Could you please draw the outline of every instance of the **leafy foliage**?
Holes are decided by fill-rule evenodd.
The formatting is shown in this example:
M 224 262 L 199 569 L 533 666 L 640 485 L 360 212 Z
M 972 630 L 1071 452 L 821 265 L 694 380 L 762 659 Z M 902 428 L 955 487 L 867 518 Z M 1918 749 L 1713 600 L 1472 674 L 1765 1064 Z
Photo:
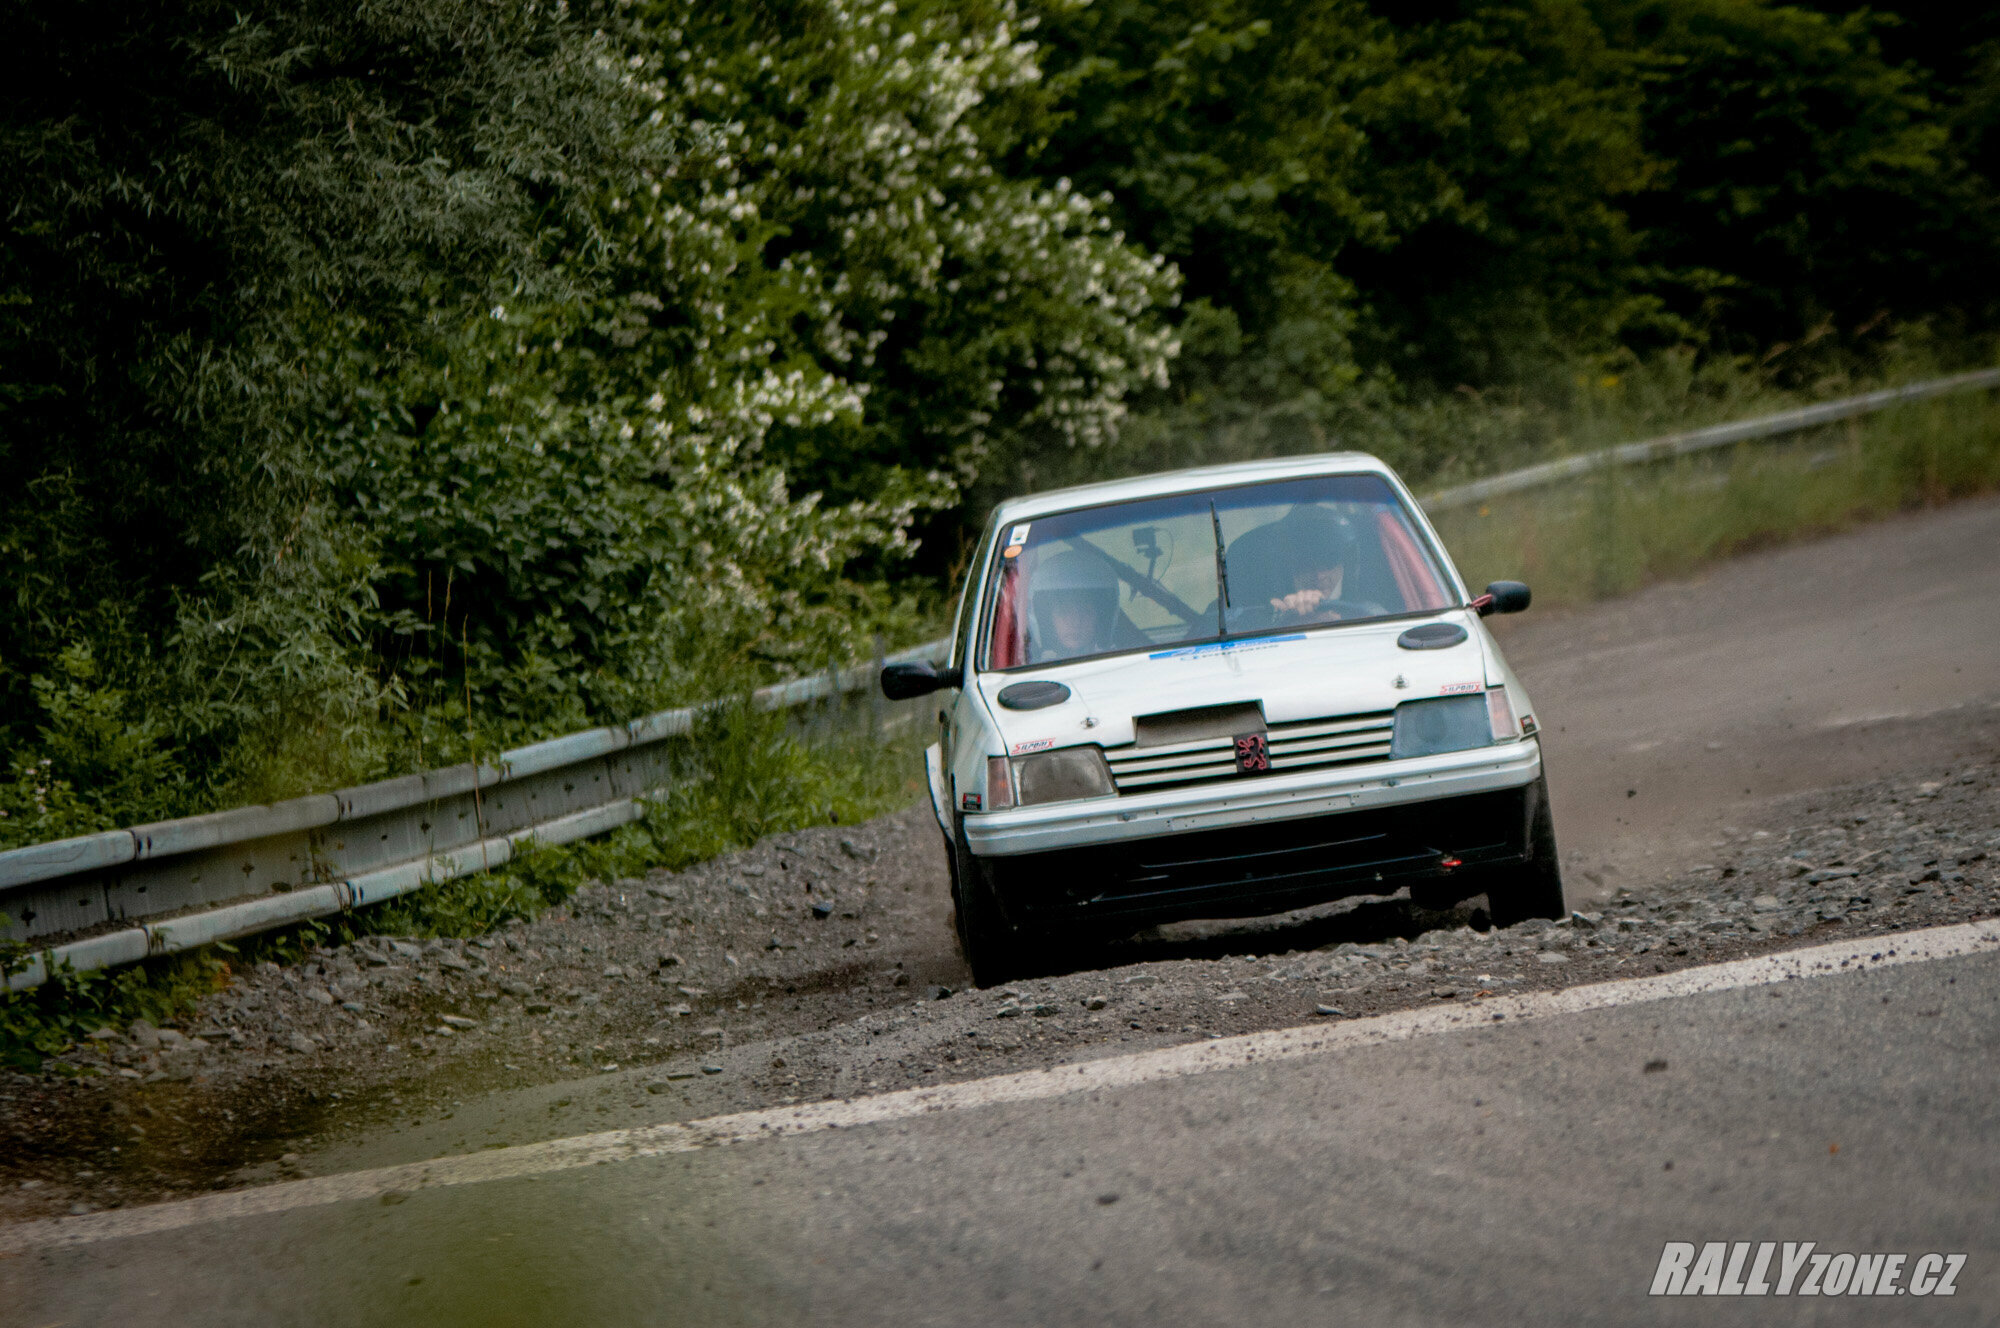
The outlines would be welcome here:
M 89 645 L 80 643 L 65 649 L 57 659 L 57 676 L 31 678 L 30 687 L 44 722 L 38 730 L 40 756 L 17 760 L 7 782 L 0 782 L 0 847 L 59 839 L 129 824 L 159 805 L 171 805 L 182 773 L 157 721 L 134 711 L 124 691 L 101 685 Z
M 1631 203 L 1646 257 L 1683 315 L 1745 350 L 1799 337 L 1825 319 L 1838 328 L 1931 314 L 1954 307 L 1984 319 L 1983 297 L 1966 288 L 1967 277 L 1991 273 L 1995 237 L 1989 190 L 1966 175 L 1920 69 L 1889 64 L 1880 48 L 1883 18 L 1860 10 L 1837 18 L 1807 10 L 1715 0 L 1675 0 L 1608 6 L 1609 23 L 1622 40 L 1643 48 L 1650 63 L 1643 128 L 1647 149 L 1662 165 L 1656 185 Z
M 1135 233 L 1173 258 L 1188 275 L 1187 365 L 1180 393 L 1340 397 L 1365 369 L 1384 364 L 1440 377 L 1491 378 L 1497 358 L 1548 343 L 1554 319 L 1584 306 L 1601 325 L 1615 307 L 1631 241 L 1612 202 L 1643 184 L 1648 167 L 1636 144 L 1636 89 L 1585 13 L 1562 2 L 1475 9 L 1455 20 L 1406 25 L 1360 0 L 1309 6 L 1194 0 L 1116 0 L 1052 13 L 1051 89 L 1058 121 L 1037 164 L 1111 191 Z
M 916 625 L 923 599 L 893 585 L 916 512 L 946 505 L 984 451 L 1031 430 L 1086 446 L 1112 433 L 1133 384 L 1161 384 L 1172 341 L 1145 314 L 1172 290 L 1173 274 L 1108 233 L 1094 205 L 1065 189 L 996 177 L 966 117 L 988 94 L 1036 76 L 1007 6 L 903 12 L 825 3 L 749 15 L 707 4 L 491 7 L 468 0 L 306 1 L 251 9 L 200 3 L 37 13 L 24 35 L 44 74 L 6 95 L 9 277 L 0 450 L 26 480 L 0 500 L 12 592 L 0 604 L 5 741 L 52 791 L 98 777 L 53 748 L 32 682 L 78 646 L 179 770 L 137 805 L 94 790 L 96 802 L 141 817 L 431 764 L 716 690 L 713 678 L 795 672 Z
M 1780 366 L 1793 386 L 1849 365 L 1899 321 L 1935 319 L 1960 331 L 1991 327 L 1992 184 L 1966 164 L 1990 116 L 1963 59 L 1952 76 L 1887 57 L 1880 42 L 1902 30 L 1879 12 L 1830 13 L 1747 0 L 1613 0 L 1405 5 L 1359 0 L 1301 7 L 1258 0 L 1101 0 L 1088 5 L 1046 4 L 1043 100 L 1015 152 L 1016 169 L 1067 174 L 1087 190 L 1109 190 L 1126 231 L 1172 260 L 1187 277 L 1174 389 L 1147 404 L 1170 447 L 1198 432 L 1253 450 L 1307 450 L 1397 431 L 1382 424 L 1453 391 L 1563 390 L 1579 359 L 1621 372 L 1640 359 L 1691 345 L 1704 354 L 1762 352 L 1776 342 L 1817 345 Z M 1047 450 L 1023 459 L 1022 475 L 1073 466 Z M 1905 46 L 1942 57 L 1948 41 Z
M 0 686 L 14 743 L 30 710 L 27 684 L 74 642 L 86 642 L 105 677 L 142 693 L 147 712 L 182 743 L 200 795 L 244 773 L 258 738 L 289 729 L 337 749 L 389 696 L 364 647 L 377 548 L 337 494 L 323 430 L 374 386 L 429 358 L 498 291 L 562 300 L 590 288 L 606 235 L 593 206 L 599 189 L 673 158 L 678 139 L 645 117 L 651 103 L 619 55 L 614 13 L 600 27 L 560 6 L 496 8 L 466 0 L 383 0 L 239 7 L 197 2 L 47 6 L 19 9 L 12 47 L 28 74 L 5 89 L 0 174 L 13 205 L 1 231 L 9 318 L 0 323 L 0 459 L 20 481 L 0 495 L 11 585 L 0 613 Z

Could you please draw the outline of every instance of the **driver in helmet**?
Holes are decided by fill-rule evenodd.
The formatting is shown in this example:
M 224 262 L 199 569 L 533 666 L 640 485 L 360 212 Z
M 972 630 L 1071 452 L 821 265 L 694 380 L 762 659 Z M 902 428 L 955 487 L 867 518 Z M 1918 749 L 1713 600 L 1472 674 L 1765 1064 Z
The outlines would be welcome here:
M 1269 603 L 1277 623 L 1299 623 L 1335 620 L 1381 613 L 1380 607 L 1344 599 L 1348 566 L 1354 562 L 1357 540 L 1346 524 L 1316 505 L 1301 505 L 1276 524 L 1293 556 L 1289 592 L 1271 597 Z
M 1054 555 L 1033 572 L 1032 591 L 1037 631 L 1033 644 L 1034 662 L 1081 657 L 1119 649 L 1115 640 L 1119 608 L 1119 583 L 1115 572 L 1101 560 L 1076 550 Z

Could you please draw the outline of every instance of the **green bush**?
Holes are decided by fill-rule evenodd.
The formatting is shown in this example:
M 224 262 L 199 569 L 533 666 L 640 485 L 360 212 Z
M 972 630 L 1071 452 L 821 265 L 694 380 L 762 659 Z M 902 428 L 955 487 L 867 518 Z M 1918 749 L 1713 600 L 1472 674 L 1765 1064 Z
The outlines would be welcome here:
M 89 643 L 79 641 L 57 655 L 55 676 L 35 675 L 29 684 L 39 718 L 33 755 L 16 758 L 8 780 L 0 785 L 0 849 L 73 836 L 171 816 L 185 804 L 186 790 L 182 772 L 159 722 L 136 711 L 126 692 L 103 684 Z
M 221 954 L 204 951 L 117 970 L 79 973 L 64 965 L 38 987 L 18 992 L 6 989 L 5 978 L 19 971 L 28 951 L 18 943 L 0 939 L 0 1067 L 27 1072 L 62 1063 L 55 1058 L 102 1027 L 121 1029 L 136 1018 L 169 1023 L 201 997 L 225 985 L 229 967 Z M 0 932 L 9 925 L 6 916 L 0 913 Z

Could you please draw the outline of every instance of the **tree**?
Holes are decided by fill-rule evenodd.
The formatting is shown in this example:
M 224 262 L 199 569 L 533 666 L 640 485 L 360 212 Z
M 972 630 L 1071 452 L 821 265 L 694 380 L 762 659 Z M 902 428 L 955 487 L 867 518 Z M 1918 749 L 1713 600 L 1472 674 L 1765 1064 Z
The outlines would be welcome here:
M 474 0 L 309 0 L 241 12 L 220 3 L 38 12 L 21 37 L 43 77 L 7 91 L 8 281 L 0 449 L 27 482 L 0 499 L 14 562 L 0 609 L 0 679 L 16 763 L 45 745 L 66 648 L 87 645 L 93 686 L 131 712 L 193 771 L 187 800 L 272 793 L 442 760 L 716 691 L 718 681 L 812 668 L 912 619 L 909 595 L 892 587 L 917 513 L 946 506 L 993 448 L 1030 433 L 1085 448 L 1114 432 L 1133 386 L 1162 383 L 1172 339 L 1149 318 L 1175 280 L 1067 186 L 998 177 L 970 117 L 986 98 L 1038 77 L 1010 5 L 855 8 L 839 0 L 745 11 L 704 2 L 496 8 Z
M 1022 153 L 1038 169 L 1110 191 L 1131 233 L 1168 255 L 1187 275 L 1187 366 L 1177 391 L 1185 402 L 1220 396 L 1339 399 L 1367 372 L 1386 370 L 1418 382 L 1489 381 L 1575 324 L 1616 330 L 1624 310 L 1631 243 L 1616 205 L 1647 178 L 1627 64 L 1573 5 L 1469 6 L 1462 16 L 1402 19 L 1357 0 L 1308 7 L 1237 0 L 1119 0 L 1085 7 L 1050 7 L 1049 95 L 1057 103 L 1046 145 Z
M 1614 38 L 1646 53 L 1649 64 L 1644 123 L 1646 148 L 1664 165 L 1658 183 L 1631 208 L 1649 259 L 1680 311 L 1738 349 L 1756 349 L 1806 333 L 1824 319 L 1844 331 L 1885 316 L 1919 318 L 1963 301 L 1965 275 L 1990 263 L 1993 231 L 1983 200 L 1967 194 L 1942 118 L 1925 94 L 1919 72 L 1884 60 L 1877 36 L 1880 20 L 1863 10 L 1842 17 L 1744 0 L 1649 0 L 1603 6 L 1604 22 Z
M 625 62 L 616 7 L 494 7 L 471 0 L 294 0 L 281 6 L 152 0 L 115 4 L 16 6 L 7 40 L 22 75 L 0 90 L 0 183 L 11 205 L 0 234 L 8 317 L 0 325 L 0 461 L 17 480 L 0 497 L 8 594 L 0 598 L 0 687 L 10 740 L 21 744 L 37 713 L 26 688 L 72 641 L 91 640 L 104 673 L 149 694 L 200 764 L 218 771 L 247 730 L 319 734 L 365 721 L 381 695 L 381 679 L 362 648 L 373 552 L 332 491 L 322 425 L 343 415 L 354 392 L 429 356 L 464 318 L 502 295 L 562 299 L 590 289 L 604 240 L 592 202 L 676 153 L 673 128 L 647 119 L 653 104 Z

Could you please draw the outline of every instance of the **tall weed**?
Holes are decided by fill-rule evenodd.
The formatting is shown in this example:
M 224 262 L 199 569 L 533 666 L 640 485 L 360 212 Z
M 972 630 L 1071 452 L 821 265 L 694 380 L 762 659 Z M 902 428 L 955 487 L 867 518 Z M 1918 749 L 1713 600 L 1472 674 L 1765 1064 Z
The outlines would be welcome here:
M 1528 580 L 1540 603 L 1575 604 L 1624 592 L 1749 548 L 1840 530 L 1910 508 L 2000 488 L 2000 396 L 1981 394 L 1914 403 L 1783 440 L 1757 441 L 1654 465 L 1604 471 L 1574 482 L 1439 514 L 1438 528 L 1460 569 L 1474 587 L 1502 577 Z

